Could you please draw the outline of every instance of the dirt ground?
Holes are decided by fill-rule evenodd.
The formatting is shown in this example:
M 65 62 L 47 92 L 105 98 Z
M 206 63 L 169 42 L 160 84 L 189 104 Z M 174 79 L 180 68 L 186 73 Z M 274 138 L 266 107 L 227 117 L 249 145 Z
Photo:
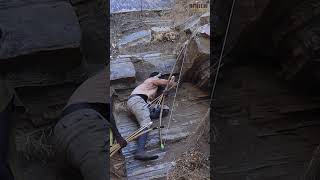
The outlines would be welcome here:
M 178 179 L 183 180 L 183 179 L 187 180 L 188 179 L 192 180 L 203 179 L 210 179 L 210 120 L 210 111 L 208 110 L 198 125 L 197 130 L 189 138 L 185 140 L 184 144 L 179 148 L 185 149 L 183 153 L 177 160 L 175 168 L 168 174 L 168 179 Z

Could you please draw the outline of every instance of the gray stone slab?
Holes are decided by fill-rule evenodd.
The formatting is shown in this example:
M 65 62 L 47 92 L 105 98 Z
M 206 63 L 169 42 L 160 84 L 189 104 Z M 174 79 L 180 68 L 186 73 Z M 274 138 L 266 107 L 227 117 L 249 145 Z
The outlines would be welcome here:
M 77 17 L 73 9 L 69 3 L 65 2 L 49 2 L 51 3 L 36 4 L 25 6 L 18 6 L 14 8 L 2 9 L 0 11 L 0 29 L 1 33 L 0 42 L 0 60 L 5 59 L 12 58 L 23 55 L 34 54 L 39 52 L 59 50 L 62 49 L 79 48 L 80 46 L 81 35 Z
M 130 12 L 141 11 L 141 9 L 144 10 L 160 10 L 169 9 L 173 4 L 173 0 L 111 0 L 110 2 L 111 8 L 110 12 L 113 13 Z
M 136 72 L 133 64 L 130 59 L 126 58 L 124 58 L 120 59 L 112 60 L 110 64 L 110 80 L 116 82 L 114 81 L 129 82 L 133 82 L 135 79 Z
M 149 30 L 144 30 L 142 31 L 136 32 L 123 37 L 123 38 L 119 40 L 118 45 L 120 47 L 128 46 L 132 46 L 137 45 L 143 43 L 147 43 L 151 41 L 151 31 Z

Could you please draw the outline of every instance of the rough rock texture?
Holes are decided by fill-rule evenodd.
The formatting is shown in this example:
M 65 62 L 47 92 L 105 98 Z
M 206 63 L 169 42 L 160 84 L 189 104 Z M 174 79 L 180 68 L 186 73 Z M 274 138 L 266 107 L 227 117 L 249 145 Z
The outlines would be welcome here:
M 79 26 L 77 18 L 71 6 L 65 2 L 51 2 L 53 3 L 37 4 L 26 6 L 22 6 L 6 9 L 0 9 L 0 60 L 7 59 L 29 54 L 33 54 L 41 52 L 55 51 L 56 59 L 62 59 L 59 55 L 59 50 L 72 49 L 72 54 L 79 55 L 80 39 L 81 39 Z M 45 59 L 41 60 L 45 62 Z
M 318 79 L 317 70 L 318 65 L 317 60 L 319 56 L 318 50 L 319 46 L 318 41 L 319 37 L 320 2 L 313 0 L 286 0 L 282 1 L 272 0 L 256 0 L 254 1 L 240 1 L 236 3 L 235 9 L 230 29 L 227 45 L 227 52 L 231 52 L 233 56 L 241 57 L 244 59 L 250 59 L 253 55 L 264 56 L 272 56 L 274 60 L 270 62 L 282 67 L 279 74 L 283 79 L 290 80 L 297 80 L 309 77 Z M 225 28 L 232 1 L 221 1 L 216 1 L 215 10 L 220 19 L 218 27 L 221 35 Z
M 213 110 L 211 116 L 214 122 L 211 127 L 215 129 L 217 140 L 214 144 L 214 151 L 215 157 L 213 162 L 214 168 L 212 174 L 214 179 L 223 179 L 227 180 L 238 179 L 266 179 L 297 180 L 301 179 L 312 155 L 312 153 L 319 143 L 319 133 L 320 125 L 318 117 L 320 105 L 319 100 L 319 96 L 310 95 L 294 88 L 280 80 L 275 76 L 273 67 L 265 64 L 258 64 L 260 65 L 225 66 L 222 71 L 222 77 L 217 88 L 215 99 L 213 102 Z

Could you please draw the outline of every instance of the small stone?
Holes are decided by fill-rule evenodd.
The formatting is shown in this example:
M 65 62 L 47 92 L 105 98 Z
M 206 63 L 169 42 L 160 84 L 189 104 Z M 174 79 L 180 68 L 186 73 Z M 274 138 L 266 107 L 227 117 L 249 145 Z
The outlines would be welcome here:
M 198 33 L 199 35 L 205 37 L 209 38 L 210 36 L 210 25 L 209 24 L 205 24 L 205 25 L 200 27 Z
M 209 24 L 210 22 L 210 12 L 208 12 L 200 16 L 200 25 L 202 26 L 206 24 Z

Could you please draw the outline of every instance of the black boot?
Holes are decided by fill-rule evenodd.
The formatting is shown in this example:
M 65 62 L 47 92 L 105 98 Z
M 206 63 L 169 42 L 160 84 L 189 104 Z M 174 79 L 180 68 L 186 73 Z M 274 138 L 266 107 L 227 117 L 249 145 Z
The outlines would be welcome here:
M 158 155 L 152 155 L 146 152 L 145 150 L 145 146 L 147 141 L 148 133 L 146 133 L 142 135 L 138 138 L 138 147 L 137 151 L 135 155 L 135 159 L 144 161 L 153 160 L 157 159 L 158 157 Z

